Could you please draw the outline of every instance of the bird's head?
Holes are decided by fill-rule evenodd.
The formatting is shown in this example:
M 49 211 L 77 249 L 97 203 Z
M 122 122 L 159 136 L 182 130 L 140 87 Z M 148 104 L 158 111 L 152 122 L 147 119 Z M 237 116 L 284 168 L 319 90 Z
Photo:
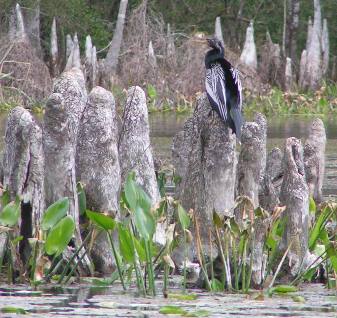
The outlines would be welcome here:
M 224 47 L 223 49 L 223 44 L 221 42 L 217 37 L 212 37 L 214 38 L 208 38 L 206 39 L 209 46 L 210 47 L 219 51 L 223 51 Z

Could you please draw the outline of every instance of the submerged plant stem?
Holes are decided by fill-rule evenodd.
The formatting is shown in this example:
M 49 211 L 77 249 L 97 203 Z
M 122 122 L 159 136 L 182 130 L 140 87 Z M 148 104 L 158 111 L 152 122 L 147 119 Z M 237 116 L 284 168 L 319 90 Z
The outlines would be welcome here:
M 87 235 L 80 246 L 77 249 L 72 256 L 62 272 L 60 277 L 58 281 L 58 284 L 61 284 L 66 274 L 74 260 L 78 255 L 81 250 L 85 245 L 89 239 L 92 233 L 92 229 Z M 46 276 L 49 277 L 53 274 L 52 273 L 56 271 L 56 269 L 54 269 L 51 273 Z M 59 266 L 59 264 L 57 264 L 55 268 Z
M 113 243 L 112 237 L 110 232 L 108 230 L 107 232 L 108 238 L 111 246 L 116 263 L 117 268 L 118 272 L 121 282 L 124 291 L 126 288 L 123 277 L 123 272 L 122 274 L 121 268 L 117 254 L 115 247 Z

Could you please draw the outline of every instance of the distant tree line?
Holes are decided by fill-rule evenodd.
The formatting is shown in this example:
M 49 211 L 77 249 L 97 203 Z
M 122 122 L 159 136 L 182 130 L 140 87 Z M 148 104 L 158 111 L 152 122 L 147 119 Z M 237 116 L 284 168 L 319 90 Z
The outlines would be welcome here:
M 241 47 L 243 43 L 246 28 L 250 20 L 254 18 L 255 31 L 257 46 L 264 41 L 266 30 L 270 32 L 273 42 L 282 43 L 283 25 L 284 20 L 283 13 L 285 3 L 288 11 L 294 1 L 299 3 L 299 16 L 298 31 L 296 35 L 298 45 L 296 53 L 298 59 L 305 44 L 308 18 L 313 14 L 313 1 L 307 0 L 213 0 L 209 1 L 201 0 L 148 0 L 148 5 L 155 11 L 162 14 L 165 21 L 174 26 L 176 31 L 188 33 L 198 30 L 198 31 L 213 32 L 215 17 L 220 16 L 223 23 L 223 31 L 225 40 L 232 48 Z M 23 7 L 33 7 L 40 1 L 42 32 L 44 38 L 49 37 L 51 23 L 55 15 L 65 34 L 77 31 L 80 34 L 91 34 L 95 43 L 99 46 L 104 47 L 109 43 L 117 16 L 120 0 L 45 0 L 41 1 L 35 0 L 0 0 L 0 20 L 2 30 L 8 19 L 10 10 L 17 1 Z M 321 2 L 323 16 L 327 18 L 330 34 L 331 52 L 337 52 L 337 26 L 336 14 L 337 10 L 337 0 L 325 0 Z M 141 0 L 129 0 L 128 11 L 140 4 Z

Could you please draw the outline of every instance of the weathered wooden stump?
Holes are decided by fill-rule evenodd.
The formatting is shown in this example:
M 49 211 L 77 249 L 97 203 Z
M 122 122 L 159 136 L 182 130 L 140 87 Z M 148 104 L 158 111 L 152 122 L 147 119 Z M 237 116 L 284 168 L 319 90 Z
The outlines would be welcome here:
M 259 187 L 264 173 L 266 162 L 266 136 L 267 126 L 265 117 L 259 113 L 256 118 L 256 122 L 246 122 L 243 127 L 241 140 L 242 144 L 238 162 L 237 177 L 238 188 L 237 191 L 239 196 L 248 196 L 251 200 L 255 209 L 259 206 Z M 254 226 L 254 241 L 252 245 L 251 257 L 253 258 L 252 273 L 252 279 L 254 284 L 259 285 L 262 281 L 263 251 L 264 239 L 267 228 L 267 226 L 262 219 L 256 219 Z M 235 217 L 240 223 L 243 219 L 243 208 L 238 207 L 235 211 Z
M 284 251 L 291 244 L 290 250 L 288 254 L 289 264 L 292 275 L 296 274 L 299 269 L 299 267 L 307 254 L 308 248 L 308 231 L 309 209 L 309 190 L 305 178 L 303 158 L 303 147 L 299 139 L 292 137 L 286 140 L 283 162 L 284 172 L 283 180 L 280 197 L 281 204 L 286 206 L 285 214 L 287 218 L 287 224 L 283 244 Z
M 129 89 L 127 95 L 127 100 L 124 111 L 122 127 L 120 132 L 119 141 L 119 146 L 120 162 L 123 182 L 130 171 L 135 171 L 136 175 L 136 181 L 141 185 L 152 200 L 155 203 L 160 200 L 160 196 L 156 180 L 151 145 L 150 143 L 148 113 L 145 94 L 141 88 L 136 86 Z
M 318 204 L 322 201 L 322 190 L 324 174 L 325 166 L 325 155 L 326 135 L 324 125 L 321 119 L 317 118 L 312 123 L 310 128 L 310 132 L 308 138 L 305 143 L 304 150 L 304 163 L 306 179 L 309 189 L 309 193 Z
M 82 243 L 79 225 L 79 210 L 76 185 L 75 166 L 75 162 L 77 139 L 79 123 L 85 106 L 87 96 L 85 90 L 81 84 L 85 80 L 80 70 L 72 69 L 69 71 L 65 72 L 55 81 L 52 95 L 49 98 L 46 106 L 44 118 L 43 141 L 43 149 L 45 156 L 45 174 L 44 178 L 45 184 L 45 194 L 46 204 L 49 205 L 63 197 L 68 197 L 70 205 L 68 214 L 73 217 L 76 225 L 75 234 L 75 244 L 78 248 Z M 85 256 L 83 264 L 89 269 L 89 259 Z
M 124 182 L 129 172 L 134 171 L 136 176 L 137 183 L 142 186 L 145 191 L 150 197 L 154 205 L 160 201 L 160 195 L 156 179 L 149 132 L 148 109 L 147 109 L 145 93 L 139 86 L 129 88 L 127 95 L 127 99 L 123 114 L 122 125 L 119 137 L 118 147 L 121 170 L 122 182 Z M 163 227 L 159 224 L 154 238 L 157 243 L 165 244 L 165 235 Z
M 21 213 L 21 218 L 19 222 L 20 232 L 24 237 L 20 245 L 20 254 L 25 262 L 29 254 L 29 250 L 28 237 L 39 237 L 40 233 L 40 223 L 44 210 L 44 158 L 42 150 L 42 131 L 28 111 L 21 107 L 16 107 L 9 114 L 6 126 L 4 154 L 3 159 L 3 168 L 4 178 L 3 182 L 4 188 L 7 188 L 10 194 L 10 199 L 14 201 L 17 194 L 22 197 Z
M 176 166 L 177 172 L 182 174 L 181 186 L 178 187 L 176 195 L 180 200 L 183 206 L 186 210 L 193 209 L 201 227 L 200 231 L 201 237 L 205 246 L 209 245 L 209 231 L 212 226 L 212 215 L 214 210 L 221 215 L 231 215 L 234 202 L 235 172 L 236 165 L 235 148 L 235 135 L 231 133 L 231 130 L 224 125 L 222 121 L 216 114 L 210 115 L 211 108 L 205 94 L 198 98 L 196 107 L 192 118 L 187 121 L 184 126 L 183 132 L 178 133 L 175 137 L 173 147 L 173 155 Z M 190 257 L 196 254 L 195 247 L 189 250 Z M 181 256 L 176 255 L 176 261 L 179 263 Z M 205 252 L 210 252 L 209 248 L 205 247 Z
M 116 121 L 115 102 L 112 94 L 103 88 L 99 87 L 95 87 L 88 96 L 88 101 L 83 113 L 80 123 L 76 159 L 76 171 L 77 179 L 84 184 L 87 202 L 87 208 L 93 211 L 108 213 L 114 217 L 119 210 L 119 196 L 121 180 L 117 144 L 118 131 Z M 95 269 L 103 273 L 111 273 L 114 268 L 114 259 L 105 233 L 100 233 L 95 240 L 91 253 L 95 265 Z
M 272 212 L 279 203 L 279 199 L 281 187 L 283 179 L 283 169 L 282 165 L 283 153 L 279 148 L 275 147 L 269 152 L 267 157 L 266 168 L 264 176 L 260 186 L 259 201 L 261 207 L 270 212 Z

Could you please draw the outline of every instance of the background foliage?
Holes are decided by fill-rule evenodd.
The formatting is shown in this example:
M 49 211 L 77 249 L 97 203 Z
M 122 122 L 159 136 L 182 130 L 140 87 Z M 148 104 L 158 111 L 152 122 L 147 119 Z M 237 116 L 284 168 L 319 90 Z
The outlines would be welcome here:
M 215 17 L 220 16 L 222 20 L 223 31 L 225 40 L 233 50 L 242 48 L 246 28 L 250 19 L 255 19 L 255 32 L 257 47 L 261 47 L 265 37 L 266 30 L 269 29 L 273 42 L 282 43 L 283 13 L 284 0 L 151 0 L 147 0 L 149 5 L 154 11 L 163 15 L 165 21 L 171 24 L 176 32 L 188 34 L 195 31 L 201 31 L 209 33 L 213 33 Z M 60 33 L 64 34 L 78 32 L 83 43 L 86 34 L 90 34 L 96 46 L 100 49 L 104 48 L 111 40 L 114 28 L 114 24 L 118 14 L 119 0 L 44 0 L 40 2 L 42 17 L 42 27 L 41 31 L 45 47 L 48 47 L 50 27 L 53 16 L 57 17 L 58 22 L 61 27 Z M 322 16 L 328 19 L 331 50 L 332 54 L 337 54 L 337 21 L 336 17 L 337 7 L 337 0 L 321 0 Z M 304 46 L 306 39 L 308 17 L 313 15 L 313 1 L 307 0 L 300 0 L 300 18 L 298 40 L 298 59 Z M 17 1 L 9 0 L 0 0 L 0 22 L 2 26 L 7 25 L 10 9 Z M 33 7 L 37 0 L 19 0 L 20 5 L 28 8 Z M 129 0 L 128 10 L 131 10 L 140 4 L 142 0 Z M 240 15 L 240 6 L 242 10 Z

